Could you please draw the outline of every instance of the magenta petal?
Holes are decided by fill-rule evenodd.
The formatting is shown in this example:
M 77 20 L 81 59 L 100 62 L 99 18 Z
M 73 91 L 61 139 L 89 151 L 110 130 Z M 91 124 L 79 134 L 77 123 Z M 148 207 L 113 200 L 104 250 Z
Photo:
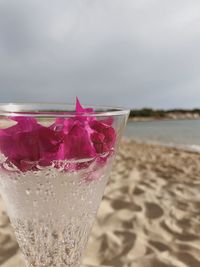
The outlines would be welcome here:
M 109 117 L 103 120 L 101 120 L 101 122 L 107 125 L 112 126 L 113 122 L 113 118 L 111 117 Z
M 6 157 L 14 164 L 18 167 L 20 167 L 20 161 L 23 160 L 28 160 L 33 161 L 38 159 L 39 157 L 39 151 L 36 145 L 37 143 L 37 138 L 35 141 L 35 136 L 32 136 L 34 137 L 30 139 L 30 135 L 29 134 L 25 132 L 26 133 L 18 133 L 11 136 L 1 136 L 0 139 L 0 149 L 1 151 L 4 155 Z
M 85 111 L 85 110 L 80 103 L 79 99 L 78 98 L 77 96 L 76 98 L 76 112 L 79 113 L 84 113 Z
M 16 134 L 17 133 L 33 131 L 32 130 L 39 127 L 39 123 L 38 125 L 37 122 L 34 118 L 24 117 L 12 117 L 11 119 L 17 122 L 19 122 L 15 125 L 2 130 L 3 131 L 7 134 L 10 135 Z
M 68 134 L 72 129 L 76 123 L 76 119 L 72 118 L 68 119 L 67 118 L 64 122 L 64 126 L 63 131 L 64 134 Z
M 51 165 L 53 161 L 58 159 L 58 153 L 63 140 L 62 133 L 63 132 L 57 132 L 52 130 L 48 128 L 42 127 L 38 132 L 39 139 L 38 140 L 38 144 L 40 152 L 40 156 L 39 159 L 42 163 L 43 161 L 43 166 Z
M 91 134 L 91 141 L 92 141 L 97 153 L 102 153 L 107 151 L 107 148 L 104 143 L 104 137 L 105 139 L 104 135 L 96 132 L 95 132 Z
M 20 169 L 22 172 L 31 171 L 31 170 L 36 171 L 37 169 L 36 164 L 37 166 L 37 162 L 29 161 L 25 160 L 21 160 L 20 165 Z
M 106 152 L 113 148 L 114 145 L 116 140 L 116 134 L 114 128 L 100 121 L 91 121 L 90 124 L 91 128 L 96 132 L 95 136 L 93 133 L 91 136 L 92 141 L 97 151 L 97 153 L 101 153 Z M 103 135 L 104 138 L 100 137 L 100 134 Z
M 56 132 L 48 128 L 35 123 L 27 127 L 23 126 L 21 127 L 25 130 L 19 132 L 19 128 L 22 121 L 16 125 L 10 130 L 10 128 L 4 130 L 0 132 L 0 149 L 3 154 L 12 162 L 18 167 L 24 170 L 24 161 L 26 162 L 30 161 L 34 162 L 39 160 L 48 156 L 49 162 L 54 159 L 56 152 L 58 151 L 61 140 L 60 135 Z M 29 127 L 33 129 L 31 131 L 27 131 Z M 13 134 L 9 135 L 10 132 L 13 132 Z M 14 131 L 14 127 L 16 128 L 16 132 Z M 23 166 L 20 166 L 22 162 Z
M 95 151 L 93 146 L 90 140 L 90 137 L 88 133 L 85 129 L 81 124 L 76 122 L 76 123 L 67 135 L 65 135 L 64 142 L 64 147 L 63 149 L 61 145 L 61 149 L 65 151 L 61 153 L 64 153 L 65 157 L 65 159 L 80 159 L 89 158 L 95 156 Z
M 81 105 L 79 100 L 77 96 L 76 99 L 76 112 L 79 113 L 92 113 L 94 110 L 91 108 L 83 108 L 83 106 Z
M 50 126 L 49 127 L 50 129 L 58 132 L 63 130 L 64 124 L 64 120 L 66 119 L 62 118 L 56 118 L 55 122 Z
M 105 141 L 109 148 L 113 148 L 111 147 L 115 144 L 116 138 L 116 134 L 114 128 L 110 127 L 106 129 L 104 133 L 105 137 Z
M 89 113 L 93 112 L 93 109 L 87 108 L 88 109 L 83 108 L 77 97 L 76 106 L 76 113 L 74 117 L 68 118 L 57 118 L 55 122 L 50 127 L 46 127 L 37 123 L 37 120 L 31 117 L 13 117 L 11 119 L 17 122 L 14 126 L 9 127 L 5 129 L 0 129 L 0 150 L 4 155 L 8 161 L 16 166 L 22 171 L 37 170 L 38 165 L 43 166 L 50 166 L 54 160 L 54 162 L 69 160 L 75 160 L 75 162 L 67 163 L 65 170 L 68 171 L 78 170 L 86 167 L 91 163 L 81 162 L 83 161 L 77 162 L 77 160 L 83 160 L 88 158 L 99 159 L 102 157 L 98 154 L 108 155 L 104 152 L 110 152 L 114 147 L 116 139 L 116 134 L 114 128 L 112 127 L 113 119 L 110 117 L 104 120 L 98 121 L 96 117 L 87 115 Z M 98 161 L 98 164 L 105 164 L 106 158 L 104 157 Z
M 28 123 L 31 125 L 37 124 L 37 122 L 35 118 L 30 117 L 18 116 L 13 116 L 15 117 L 11 117 L 11 119 L 21 124 L 22 126 L 22 123 L 25 127 L 27 122 Z

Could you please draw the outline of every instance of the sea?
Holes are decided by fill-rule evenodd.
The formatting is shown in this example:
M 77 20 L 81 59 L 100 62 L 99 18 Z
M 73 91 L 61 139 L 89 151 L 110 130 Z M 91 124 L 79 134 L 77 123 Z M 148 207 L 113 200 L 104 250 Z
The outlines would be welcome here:
M 189 150 L 200 152 L 200 120 L 156 120 L 152 121 L 143 121 L 139 122 L 129 121 L 126 128 L 125 133 L 125 137 L 132 138 L 138 141 L 149 143 L 156 143 L 167 146 L 178 147 L 183 148 Z

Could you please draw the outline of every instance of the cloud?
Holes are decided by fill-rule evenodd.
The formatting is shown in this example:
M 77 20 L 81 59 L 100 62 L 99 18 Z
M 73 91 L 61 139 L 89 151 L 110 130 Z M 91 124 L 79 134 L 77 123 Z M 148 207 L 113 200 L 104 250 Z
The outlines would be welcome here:
M 168 107 L 183 106 L 187 107 L 197 105 L 197 101 L 200 97 L 199 80 L 200 54 L 199 50 L 200 40 L 199 32 L 200 17 L 199 13 L 200 3 L 196 0 L 192 1 L 180 0 L 169 1 L 149 0 L 117 0 L 113 1 L 109 0 L 60 0 L 56 1 L 50 0 L 17 0 L 0 0 L 0 83 L 1 101 L 72 101 L 77 94 L 84 102 L 100 104 L 132 106 L 139 107 L 143 106 Z

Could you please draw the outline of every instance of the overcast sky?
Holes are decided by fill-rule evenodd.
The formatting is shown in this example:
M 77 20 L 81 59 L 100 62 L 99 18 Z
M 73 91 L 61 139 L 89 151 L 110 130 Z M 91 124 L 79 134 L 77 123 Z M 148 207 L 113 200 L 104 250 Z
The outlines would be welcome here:
M 200 0 L 67 0 L 0 0 L 0 102 L 31 101 L 57 101 L 72 102 L 77 94 L 83 103 L 118 105 L 134 108 L 143 107 L 169 108 L 178 107 L 200 107 Z

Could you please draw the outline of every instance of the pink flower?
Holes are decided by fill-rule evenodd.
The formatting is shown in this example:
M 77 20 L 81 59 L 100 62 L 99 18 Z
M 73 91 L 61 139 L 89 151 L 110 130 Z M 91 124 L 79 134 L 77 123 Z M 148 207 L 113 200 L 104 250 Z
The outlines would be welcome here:
M 60 137 L 58 133 L 52 130 L 37 123 L 34 119 L 30 119 L 25 117 L 12 118 L 12 119 L 18 121 L 18 124 L 6 129 L 0 131 L 0 150 L 9 161 L 15 165 L 21 170 L 26 169 L 23 162 L 36 162 L 40 160 L 43 161 L 48 161 L 48 163 L 53 160 L 59 148 L 61 141 Z
M 57 155 L 57 159 L 63 159 L 61 160 L 68 159 L 79 159 L 95 157 L 96 155 L 95 150 L 91 142 L 89 133 L 82 122 L 77 120 L 72 120 L 73 125 L 72 126 L 70 122 L 70 125 L 64 126 L 62 136 L 63 136 L 63 140 Z
M 20 171 L 37 170 L 37 165 L 46 166 L 50 166 L 54 161 L 73 160 L 101 157 L 101 154 L 111 151 L 114 147 L 116 139 L 116 134 L 112 124 L 113 122 L 111 117 L 105 120 L 99 121 L 93 116 L 89 116 L 89 114 L 95 112 L 90 108 L 84 109 L 77 98 L 76 105 L 76 116 L 69 118 L 57 118 L 53 124 L 49 127 L 46 127 L 38 123 L 36 119 L 28 117 L 11 117 L 11 119 L 17 122 L 15 126 L 0 130 L 0 152 L 6 157 L 8 161 L 15 165 Z M 87 165 L 88 164 L 77 164 L 71 163 L 66 170 L 78 169 Z M 105 157 L 103 161 L 107 161 Z
M 116 140 L 116 136 L 115 131 L 110 125 L 103 123 L 105 122 L 97 121 L 98 120 L 90 122 L 90 126 L 94 131 L 91 135 L 91 139 L 93 143 L 97 153 L 102 153 L 110 151 L 112 147 L 113 147 Z
M 82 114 L 87 113 L 93 113 L 94 110 L 91 108 L 83 108 L 81 104 L 80 103 L 79 99 L 76 97 L 76 113 L 84 113 Z

